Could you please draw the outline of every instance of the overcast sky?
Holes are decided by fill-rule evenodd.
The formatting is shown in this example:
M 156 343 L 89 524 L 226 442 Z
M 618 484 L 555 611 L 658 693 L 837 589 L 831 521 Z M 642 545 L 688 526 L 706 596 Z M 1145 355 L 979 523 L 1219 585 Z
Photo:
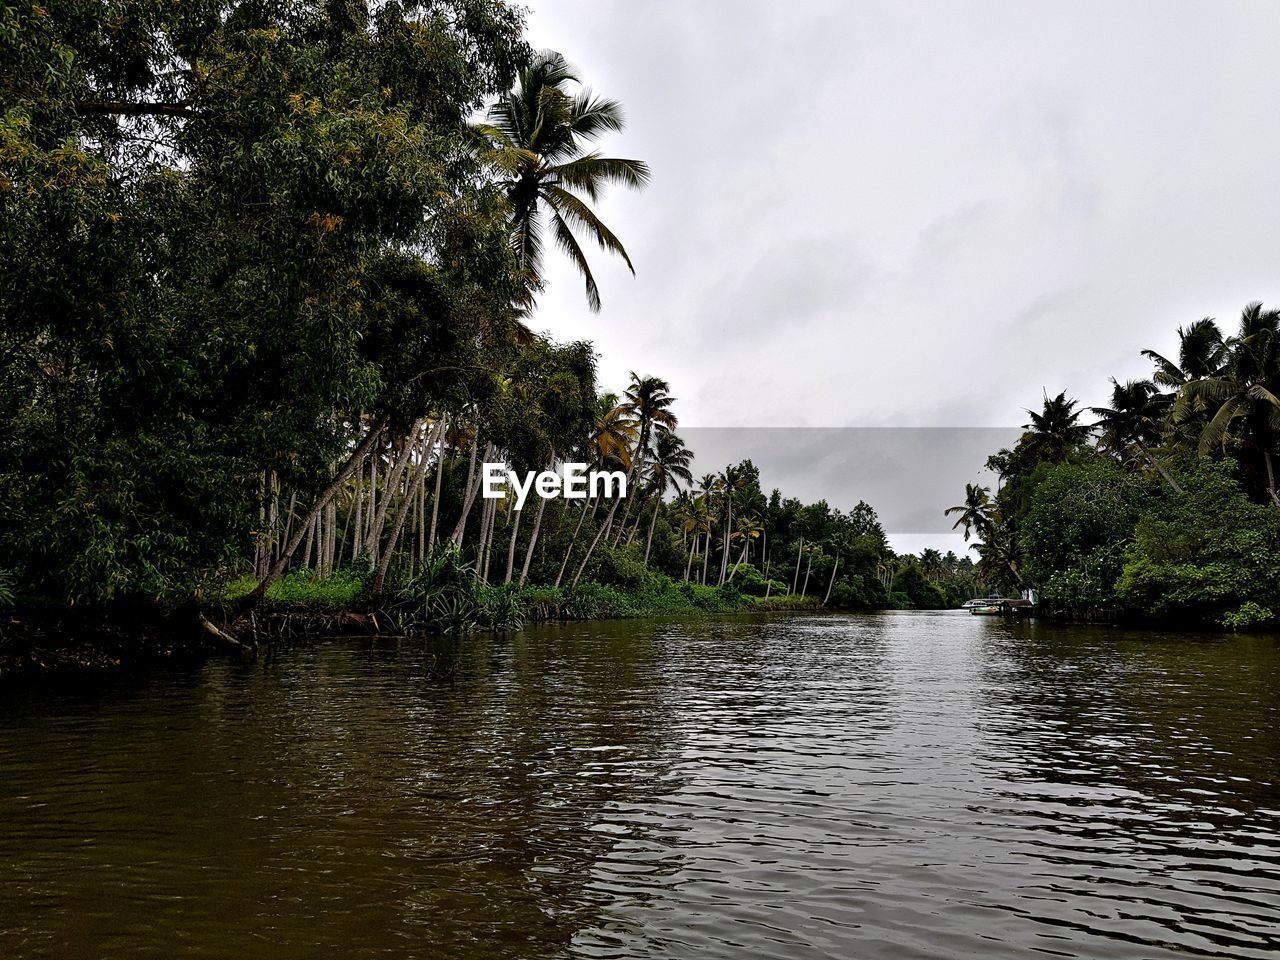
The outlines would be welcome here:
M 1174 328 L 1209 314 L 1231 323 L 1251 298 L 1275 302 L 1280 250 L 1280 133 L 1274 121 L 1280 98 L 1280 2 L 828 2 L 532 0 L 529 21 L 532 42 L 562 51 L 596 90 L 624 103 L 629 128 L 604 144 L 608 153 L 647 160 L 654 183 L 640 195 L 616 191 L 598 206 L 633 255 L 636 277 L 598 251 L 592 257 L 605 305 L 599 316 L 588 313 L 580 282 L 557 255 L 535 324 L 558 339 L 589 338 L 598 345 L 603 383 L 620 388 L 631 369 L 669 379 L 683 424 L 699 427 L 1004 427 L 1020 425 L 1045 388 L 1099 403 L 1109 377 L 1146 375 L 1140 348 L 1175 349 Z

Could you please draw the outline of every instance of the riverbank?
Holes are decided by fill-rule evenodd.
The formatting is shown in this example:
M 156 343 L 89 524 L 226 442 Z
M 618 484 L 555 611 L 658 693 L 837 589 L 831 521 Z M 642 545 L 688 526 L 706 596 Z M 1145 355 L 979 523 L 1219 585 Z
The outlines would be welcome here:
M 111 608 L 33 606 L 11 612 L 0 623 L 0 683 L 35 676 L 107 673 L 167 663 L 187 663 L 217 656 L 252 656 L 272 647 L 342 636 L 397 636 L 510 631 L 528 624 L 619 620 L 666 616 L 690 617 L 751 612 L 800 612 L 824 609 L 822 597 L 791 595 L 754 596 L 742 593 L 732 584 L 721 587 L 674 581 L 655 574 L 630 587 L 587 582 L 574 587 L 486 585 L 446 578 L 432 587 L 403 588 L 375 600 L 367 597 L 363 579 L 345 574 L 322 579 L 301 571 L 278 582 L 252 614 L 232 623 L 233 604 L 246 591 L 247 580 L 234 582 L 206 608 L 123 605 Z

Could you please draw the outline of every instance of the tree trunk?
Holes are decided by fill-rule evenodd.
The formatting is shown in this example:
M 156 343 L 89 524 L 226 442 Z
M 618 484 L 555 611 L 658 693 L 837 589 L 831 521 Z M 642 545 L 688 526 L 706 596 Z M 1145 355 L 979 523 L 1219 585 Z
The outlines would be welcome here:
M 805 537 L 801 536 L 798 547 L 796 566 L 790 593 L 794 596 L 799 585 L 799 575 Z
M 364 523 L 364 469 L 362 461 L 356 472 L 356 479 L 353 508 L 353 529 L 351 551 L 351 560 L 353 563 L 359 554 L 361 543 L 363 539 Z
M 558 571 L 554 586 L 559 589 L 574 548 L 587 515 L 587 505 L 584 501 L 575 530 Z M 593 500 L 594 504 L 598 505 L 598 500 Z
M 434 490 L 430 530 L 428 540 L 430 551 L 435 553 L 437 525 L 442 486 L 442 477 L 444 466 L 445 456 L 444 431 L 441 435 L 440 451 L 437 461 L 434 482 Z M 447 431 L 447 420 L 442 419 L 442 423 Z
M 824 597 L 823 606 L 826 606 L 830 598 L 839 564 L 839 557 L 837 556 L 833 565 L 833 569 L 826 594 Z
M 647 565 L 650 555 L 653 536 L 657 518 L 662 505 L 662 499 L 660 493 L 655 499 L 654 508 L 648 528 L 644 558 L 644 563 Z
M 527 546 L 520 576 L 519 583 L 522 587 L 526 582 L 534 553 L 535 547 L 538 541 L 545 508 L 547 502 L 547 498 L 540 498 L 529 542 Z
M 506 568 L 503 583 L 508 584 L 512 581 L 514 570 L 514 564 L 521 518 L 523 513 L 523 509 L 515 509 L 513 519 L 510 525 L 511 529 L 508 550 Z M 544 499 L 539 497 L 540 502 L 546 503 Z
M 307 517 L 286 545 L 280 556 L 253 590 L 243 598 L 238 606 L 238 612 L 241 616 L 259 604 L 268 590 L 282 575 L 302 541 L 305 529 L 348 479 L 373 446 L 382 428 L 376 421 L 333 479 L 317 498 Z
M 732 519 L 732 501 L 730 492 L 726 492 L 726 508 L 723 543 L 719 584 L 723 585 L 726 579 Z
M 812 566 L 813 555 L 811 550 L 808 558 L 803 585 L 801 589 L 801 596 L 807 595 L 807 586 Z
M 482 479 L 476 471 L 476 460 L 478 437 L 473 440 L 466 492 L 462 511 L 450 539 L 456 546 L 461 547 L 464 539 L 466 524 L 475 499 L 479 491 Z M 486 443 L 484 459 L 488 461 L 492 447 L 492 443 Z
M 418 437 L 425 420 L 419 419 L 413 423 L 403 443 L 403 447 L 384 483 L 384 493 L 380 500 L 371 525 L 366 532 L 365 547 L 367 553 L 376 560 L 380 557 L 381 539 L 390 504 L 397 497 L 404 474 L 413 456 Z
M 438 426 L 430 435 L 428 441 L 424 446 L 421 457 L 407 486 L 388 543 L 386 551 L 382 555 L 376 576 L 370 590 L 370 595 L 376 598 L 381 596 L 391 561 L 418 489 L 423 484 L 428 464 L 429 451 L 434 444 L 437 433 L 442 430 L 442 426 Z
M 523 586 L 526 581 L 530 567 L 535 547 L 538 541 L 540 531 L 547 499 L 539 496 L 539 505 L 535 515 L 534 523 L 526 550 L 519 580 L 519 585 Z M 556 457 L 553 451 L 550 467 L 554 468 L 556 461 Z
M 701 585 L 706 586 L 709 556 L 711 547 L 711 533 L 709 527 L 705 534 L 705 538 L 704 549 L 702 559 Z
M 1280 509 L 1280 497 L 1277 493 L 1274 468 L 1270 449 L 1264 448 L 1264 455 L 1268 481 L 1268 490 L 1274 506 Z
M 1137 440 L 1138 447 L 1147 459 L 1156 469 L 1162 477 L 1171 487 L 1176 492 L 1180 494 L 1184 492 L 1180 486 L 1169 473 L 1165 467 L 1153 456 L 1146 446 L 1141 440 Z
M 610 528 L 614 516 L 616 512 L 619 500 L 614 498 L 605 522 L 589 546 L 577 571 L 571 586 L 576 587 L 597 545 Z
M 306 538 L 302 556 L 302 566 L 309 569 L 311 565 L 311 560 L 312 548 L 315 531 L 315 517 L 311 521 L 306 524 Z

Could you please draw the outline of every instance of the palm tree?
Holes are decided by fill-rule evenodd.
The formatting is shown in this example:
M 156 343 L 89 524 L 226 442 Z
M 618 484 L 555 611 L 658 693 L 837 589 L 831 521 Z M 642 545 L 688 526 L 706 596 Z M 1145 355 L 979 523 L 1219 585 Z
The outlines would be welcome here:
M 968 482 L 966 486 L 965 504 L 950 507 L 944 511 L 944 515 L 959 514 L 958 518 L 953 525 L 953 529 L 964 528 L 964 538 L 967 543 L 972 533 L 976 531 L 979 538 L 985 540 L 990 532 L 992 526 L 991 513 L 992 505 L 989 488 Z
M 1160 394 L 1153 382 L 1145 380 L 1129 381 L 1122 385 L 1113 378 L 1112 406 L 1089 408 L 1099 419 L 1097 425 L 1102 431 L 1100 445 L 1105 449 L 1111 449 L 1123 458 L 1127 457 L 1130 445 L 1134 445 L 1175 491 L 1181 493 L 1182 489 L 1166 469 L 1151 452 L 1148 444 L 1158 442 L 1169 405 L 1167 396 Z
M 1179 391 L 1189 382 L 1218 377 L 1227 358 L 1227 346 L 1222 332 L 1213 318 L 1206 317 L 1178 330 L 1179 344 L 1178 361 L 1175 363 L 1153 350 L 1143 350 L 1142 354 L 1154 362 L 1155 368 L 1151 379 L 1155 384 Z M 1195 447 L 1211 415 L 1210 405 L 1201 397 L 1193 400 L 1189 398 L 1179 403 L 1175 402 L 1168 413 L 1165 429 L 1180 446 Z
M 1214 319 L 1208 316 L 1177 331 L 1179 339 L 1179 358 L 1176 364 L 1153 350 L 1142 350 L 1142 355 L 1153 361 L 1156 367 L 1152 379 L 1157 384 L 1168 387 L 1180 387 L 1193 380 L 1209 378 L 1217 375 L 1226 359 L 1227 352 L 1224 338 Z
M 709 541 L 711 526 L 711 515 L 708 505 L 708 499 L 705 495 L 695 497 L 685 493 L 685 509 L 680 513 L 679 521 L 683 535 L 687 534 L 690 539 L 684 580 L 689 580 L 693 559 L 698 551 L 700 541 L 704 533 Z M 702 581 L 705 583 L 705 552 Z
M 692 475 L 689 468 L 692 461 L 692 453 L 674 432 L 663 430 L 658 433 L 652 458 L 647 469 L 647 486 L 650 495 L 656 498 L 647 534 L 644 558 L 646 565 L 649 559 L 654 530 L 664 495 L 670 490 L 679 491 L 681 483 L 692 483 Z
M 627 504 L 615 543 L 620 542 L 630 514 L 636 478 L 641 475 L 645 465 L 645 458 L 650 451 L 655 429 L 673 431 L 679 422 L 670 409 L 676 400 L 670 393 L 670 384 L 662 378 L 649 376 L 641 377 L 632 370 L 630 383 L 625 393 L 625 399 L 621 407 L 633 420 L 636 426 L 636 439 L 629 472 Z M 612 509 L 605 527 L 611 527 L 613 516 Z
M 713 518 L 719 512 L 719 500 L 722 492 L 720 475 L 712 474 L 705 474 L 700 478 L 699 485 L 701 497 L 706 513 L 705 520 L 705 544 L 702 560 L 701 584 L 706 585 L 708 562 L 711 550 Z
M 619 404 L 617 394 L 605 393 L 597 396 L 596 405 L 595 424 L 587 443 L 587 450 L 593 461 L 593 468 L 602 469 L 619 467 L 629 473 L 631 466 L 631 451 L 637 435 L 637 424 L 627 409 Z M 588 512 L 588 502 L 582 501 L 578 520 L 556 577 L 555 586 L 559 588 Z M 589 507 L 593 517 L 600 503 L 597 498 Z
M 551 235 L 584 277 L 588 303 L 593 311 L 600 310 L 600 292 L 574 229 L 584 231 L 604 249 L 621 257 L 634 274 L 634 268 L 621 242 L 588 205 L 587 200 L 596 201 L 605 185 L 613 182 L 631 188 L 642 188 L 650 179 L 647 164 L 637 160 L 602 157 L 598 152 L 586 152 L 583 146 L 608 132 L 621 130 L 624 124 L 621 107 L 616 101 L 600 98 L 583 88 L 576 73 L 559 52 L 545 51 L 536 54 L 528 66 L 520 72 L 516 88 L 496 101 L 480 129 L 494 144 L 490 158 L 502 173 L 501 183 L 512 209 L 513 244 L 535 287 L 542 281 L 543 218 L 549 214 Z
M 930 581 L 937 581 L 948 572 L 941 552 L 933 548 L 927 548 L 920 553 L 920 567 L 922 571 Z
M 619 466 L 624 470 L 630 470 L 632 449 L 638 437 L 638 425 L 629 408 L 620 404 L 616 394 L 606 392 L 597 399 L 595 426 L 588 445 L 598 467 Z
M 730 536 L 730 541 L 741 541 L 743 548 L 741 554 L 727 578 L 726 582 L 731 582 L 742 564 L 747 561 L 749 548 L 752 540 L 757 539 L 763 534 L 764 529 L 757 517 L 747 514 L 740 514 L 735 523 L 735 529 Z
M 1068 453 L 1086 442 L 1092 433 L 1092 426 L 1077 423 L 1082 411 L 1074 409 L 1078 401 L 1066 398 L 1065 391 L 1050 399 L 1045 392 L 1043 408 L 1040 414 L 1027 409 L 1031 422 L 1023 427 L 1029 432 L 1023 438 L 1038 459 L 1053 462 L 1059 462 L 1065 459 Z
M 1277 491 L 1273 451 L 1280 432 L 1280 311 L 1263 309 L 1262 303 L 1247 304 L 1242 314 L 1239 333 L 1228 341 L 1226 361 L 1217 375 L 1187 382 L 1180 390 L 1178 403 L 1184 407 L 1190 402 L 1203 399 L 1215 411 L 1200 436 L 1199 448 L 1202 455 L 1224 446 L 1231 440 L 1233 427 L 1239 427 L 1236 439 L 1240 446 L 1261 454 L 1265 470 L 1267 492 L 1274 505 L 1280 509 L 1280 495 Z
M 727 580 L 729 552 L 733 519 L 734 496 L 746 485 L 747 476 L 737 468 L 732 466 L 727 466 L 718 478 L 724 512 L 721 565 L 718 584 L 723 585 Z

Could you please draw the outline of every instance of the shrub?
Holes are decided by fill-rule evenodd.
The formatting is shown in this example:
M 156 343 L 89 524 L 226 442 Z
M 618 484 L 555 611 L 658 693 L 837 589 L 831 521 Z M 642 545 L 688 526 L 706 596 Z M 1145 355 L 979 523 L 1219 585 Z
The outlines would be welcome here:
M 1222 624 L 1232 630 L 1245 630 L 1256 629 L 1270 625 L 1275 622 L 1276 617 L 1272 610 L 1251 601 L 1242 604 L 1237 610 L 1223 615 Z
M 1231 463 L 1204 463 L 1184 478 L 1185 494 L 1166 498 L 1143 515 L 1136 527 L 1134 542 L 1126 552 L 1123 570 L 1116 587 L 1118 594 L 1138 611 L 1149 616 L 1187 618 L 1220 625 L 1235 615 L 1251 616 L 1260 610 L 1280 610 L 1280 514 L 1273 507 L 1252 503 L 1230 473 Z

